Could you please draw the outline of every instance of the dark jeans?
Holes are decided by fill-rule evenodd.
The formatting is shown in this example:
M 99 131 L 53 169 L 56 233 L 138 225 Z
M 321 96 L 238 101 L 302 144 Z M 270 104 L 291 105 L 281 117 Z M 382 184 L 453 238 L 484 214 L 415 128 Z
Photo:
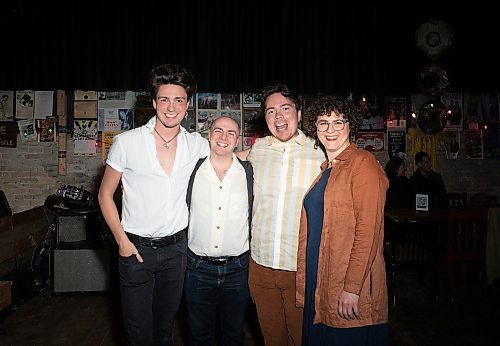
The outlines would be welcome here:
M 244 345 L 245 334 L 244 329 L 245 314 L 249 300 L 248 277 L 248 263 L 249 257 L 248 252 L 239 258 L 220 265 L 208 263 L 196 257 L 188 251 L 187 267 L 184 290 L 187 315 L 190 333 L 190 345 L 214 345 L 217 314 L 218 313 L 222 334 L 222 342 L 223 346 L 234 345 Z
M 125 327 L 130 345 L 172 345 L 172 333 L 175 317 L 181 298 L 185 273 L 186 261 L 187 239 L 182 240 L 171 245 L 154 249 L 149 246 L 134 243 L 144 260 L 143 264 L 138 262 L 135 256 L 125 257 L 120 257 L 118 266 L 120 277 L 120 283 L 122 306 Z

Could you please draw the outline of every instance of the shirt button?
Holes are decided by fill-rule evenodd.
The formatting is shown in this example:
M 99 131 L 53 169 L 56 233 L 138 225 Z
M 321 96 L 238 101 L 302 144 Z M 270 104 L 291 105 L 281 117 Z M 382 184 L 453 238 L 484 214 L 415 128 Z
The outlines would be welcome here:
M 222 189 L 222 186 L 220 186 L 219 189 Z
M 220 210 L 221 210 L 221 207 L 217 208 Z
M 213 246 L 217 249 L 218 247 L 218 245 Z
M 220 229 L 220 226 L 215 227 L 218 229 Z

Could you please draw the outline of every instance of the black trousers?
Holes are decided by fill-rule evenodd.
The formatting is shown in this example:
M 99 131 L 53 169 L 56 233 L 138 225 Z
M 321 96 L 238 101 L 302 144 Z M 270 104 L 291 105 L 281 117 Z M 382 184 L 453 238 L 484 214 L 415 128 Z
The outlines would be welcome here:
M 133 241 L 144 260 L 143 264 L 138 262 L 135 256 L 125 257 L 120 257 L 118 266 L 120 278 L 120 285 L 123 316 L 128 340 L 131 345 L 172 345 L 172 333 L 175 317 L 181 299 L 186 266 L 187 239 L 186 238 L 168 246 L 155 249 L 149 246 Z

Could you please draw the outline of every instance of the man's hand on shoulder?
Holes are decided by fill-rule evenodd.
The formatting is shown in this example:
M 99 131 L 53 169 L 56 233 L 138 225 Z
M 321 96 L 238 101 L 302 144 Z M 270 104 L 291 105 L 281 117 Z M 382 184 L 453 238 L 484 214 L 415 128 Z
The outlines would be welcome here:
M 244 161 L 245 159 L 246 161 L 251 149 L 248 149 L 246 150 L 235 152 L 235 154 L 239 159 Z

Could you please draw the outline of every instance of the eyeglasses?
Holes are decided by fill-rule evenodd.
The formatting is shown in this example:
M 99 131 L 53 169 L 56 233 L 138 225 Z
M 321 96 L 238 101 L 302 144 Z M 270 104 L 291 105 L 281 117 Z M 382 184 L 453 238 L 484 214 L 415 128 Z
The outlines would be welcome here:
M 345 128 L 345 124 L 348 123 L 348 120 L 339 119 L 329 123 L 331 122 L 325 121 L 320 121 L 316 122 L 316 127 L 318 132 L 325 132 L 329 130 L 331 124 L 333 132 L 334 131 L 341 131 Z

